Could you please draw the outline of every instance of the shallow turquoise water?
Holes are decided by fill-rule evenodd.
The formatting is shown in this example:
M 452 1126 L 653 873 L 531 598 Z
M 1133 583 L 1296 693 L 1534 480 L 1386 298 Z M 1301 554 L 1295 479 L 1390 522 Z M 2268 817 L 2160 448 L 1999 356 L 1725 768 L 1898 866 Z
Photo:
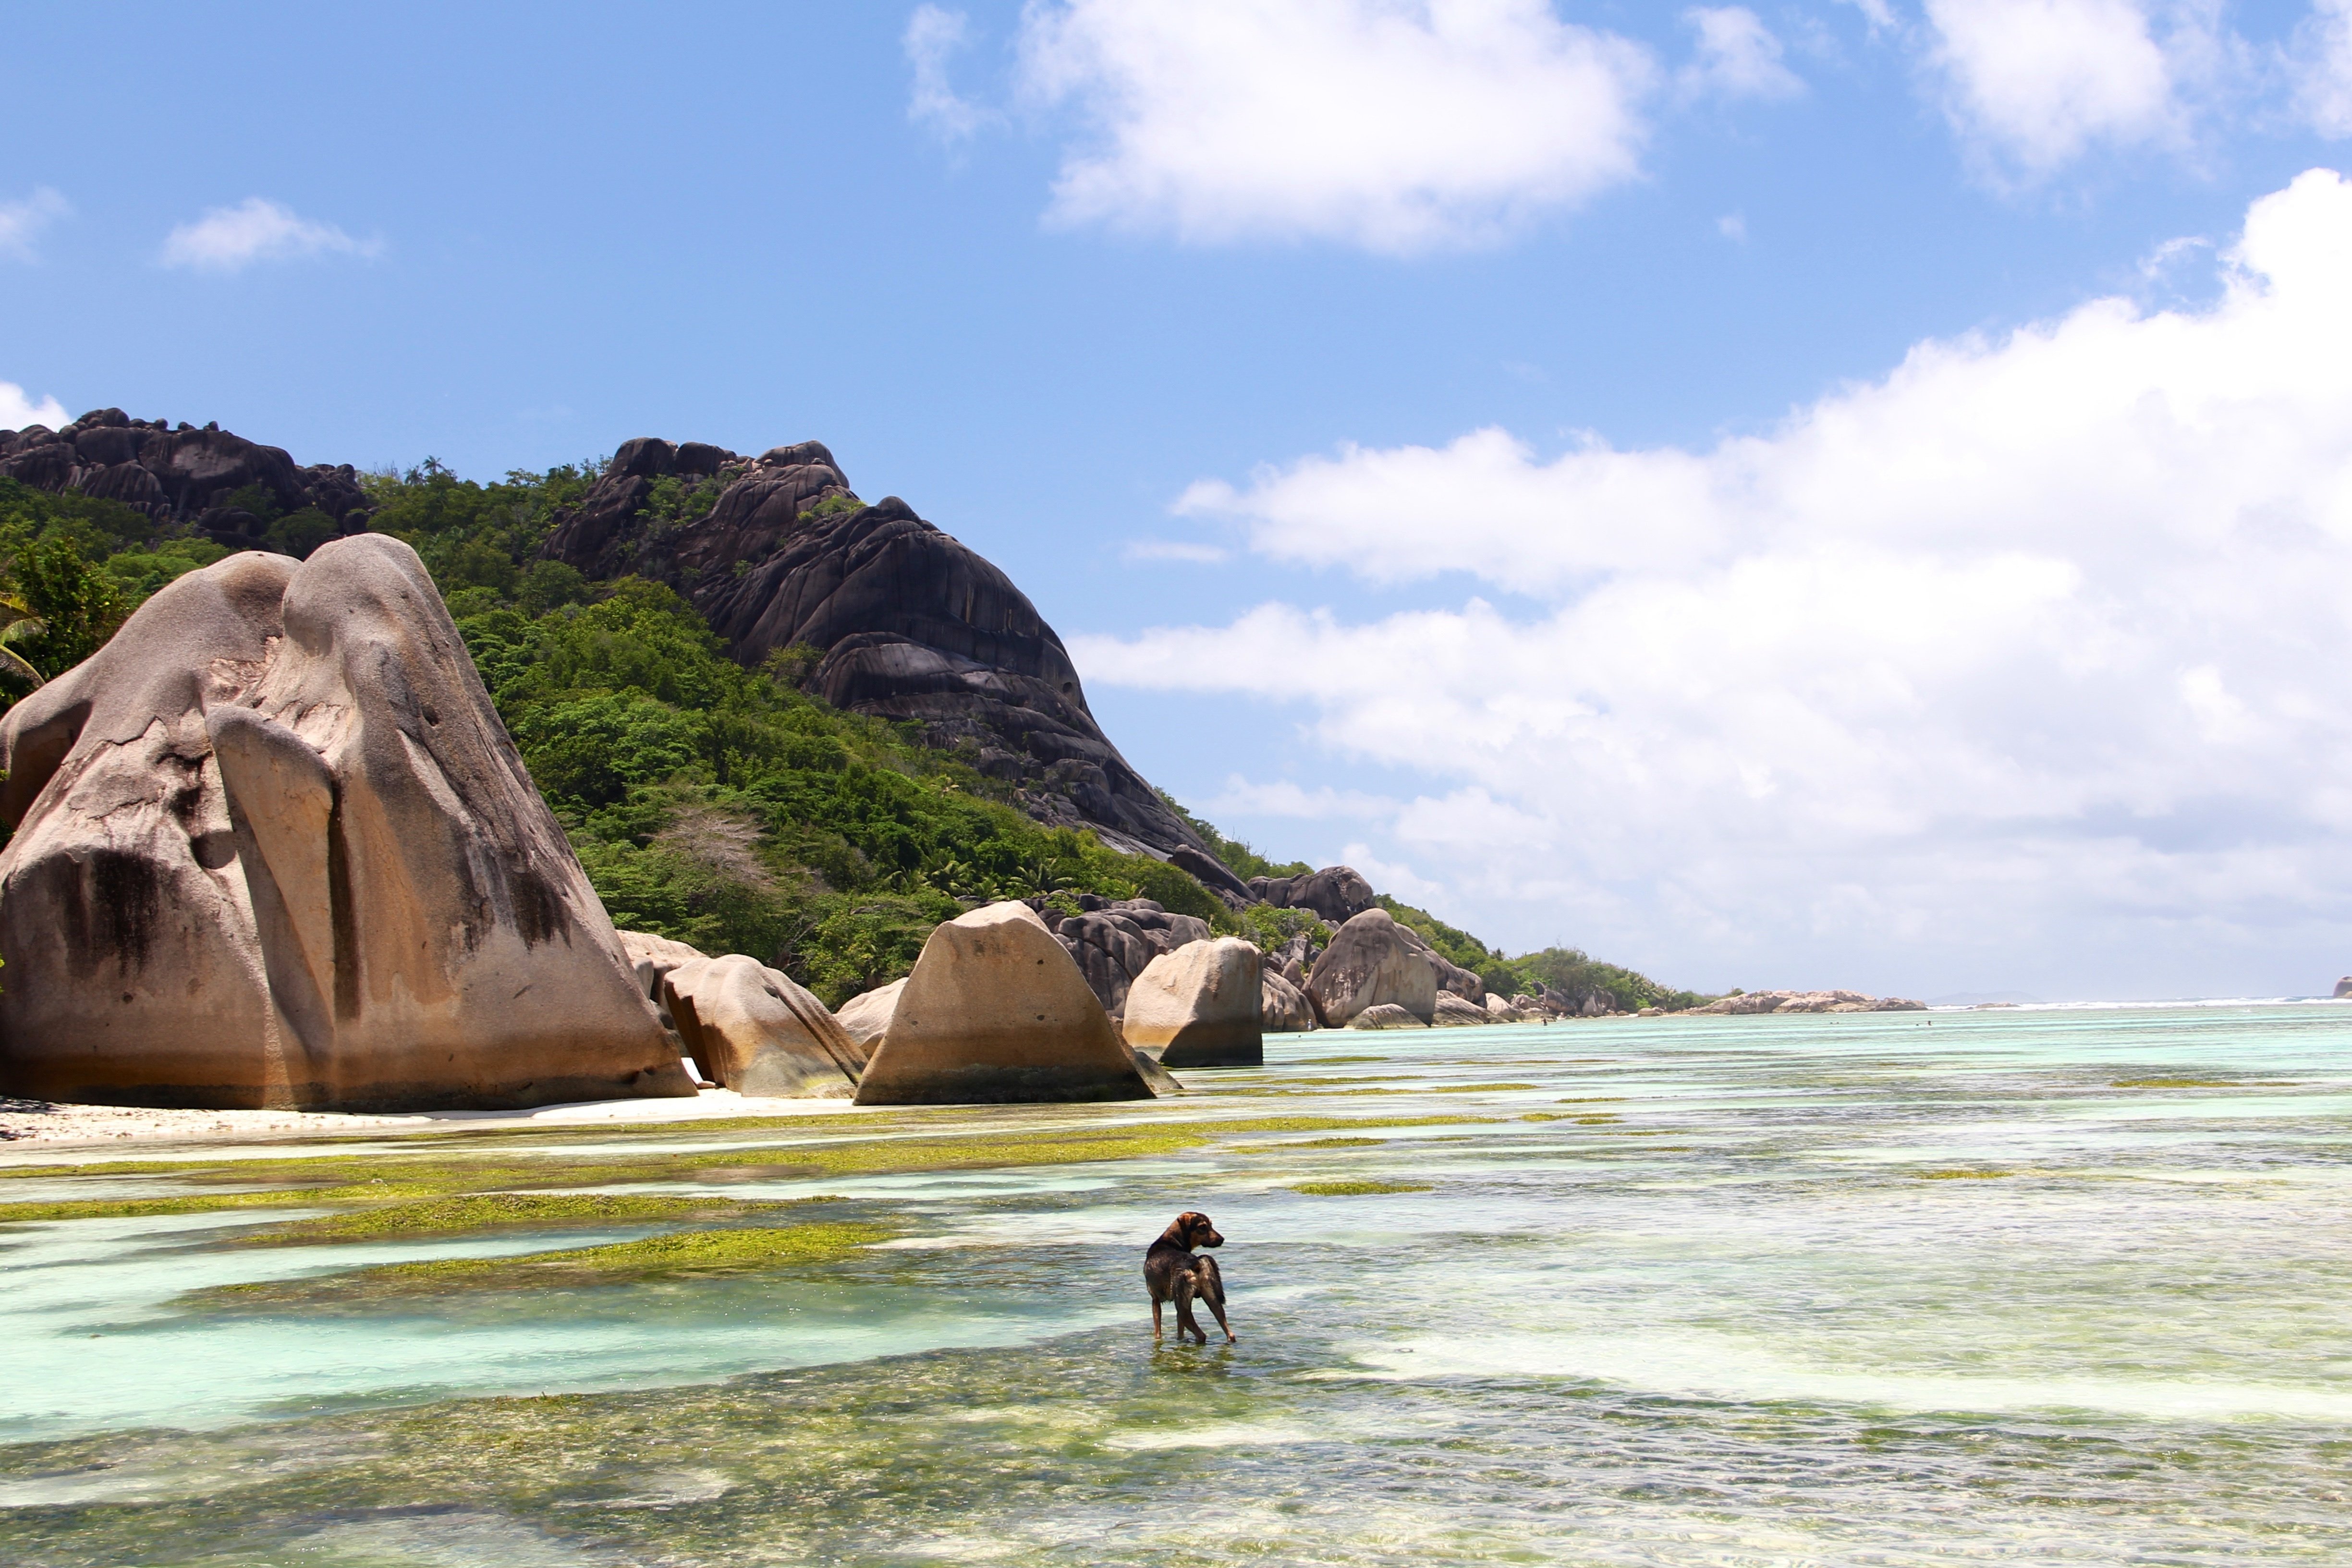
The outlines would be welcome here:
M 216 1243 L 265 1217 L 241 1213 L 18 1226 L 0 1232 L 0 1561 L 28 1563 L 598 1564 L 1015 1563 L 2231 1563 L 2352 1561 L 2352 1008 L 2279 1006 L 1658 1021 L 1277 1039 L 1269 1070 L 1188 1075 L 1205 1092 L 1139 1109 L 970 1113 L 954 1129 L 1297 1114 L 1488 1117 L 1477 1124 L 1362 1131 L 1377 1143 L 1307 1147 L 1335 1133 L 1249 1134 L 1174 1157 L 948 1175 L 709 1183 L 733 1197 L 829 1197 L 828 1217 L 891 1218 L 904 1239 L 801 1271 L 228 1316 L 173 1304 L 186 1289 L 422 1257 L 511 1253 L 646 1235 L 645 1228 L 449 1242 L 233 1250 Z M 1240 1345 L 1153 1350 L 1138 1271 L 1143 1244 L 1185 1207 L 1216 1217 Z M 870 1132 L 845 1117 L 814 1131 L 668 1134 L 663 1147 L 763 1146 Z M 184 1190 L 162 1176 L 57 1182 L 58 1197 Z M 1339 1179 L 1427 1184 L 1425 1192 L 1312 1197 L 1295 1186 Z M 535 1155 L 648 1148 L 595 1133 L 527 1143 Z M 0 1201 L 47 1196 L 43 1181 L 13 1181 Z

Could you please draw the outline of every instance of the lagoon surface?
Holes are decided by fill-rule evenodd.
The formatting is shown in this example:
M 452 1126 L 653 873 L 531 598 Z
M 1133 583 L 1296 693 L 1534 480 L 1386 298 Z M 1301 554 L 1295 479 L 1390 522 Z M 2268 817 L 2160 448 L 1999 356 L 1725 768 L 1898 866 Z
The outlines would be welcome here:
M 1692 1019 L 1268 1038 L 1268 1069 L 1184 1074 L 1198 1093 L 1147 1105 L 857 1113 L 795 1121 L 0 1156 L 0 1205 L 198 1199 L 190 1211 L 35 1220 L 0 1227 L 0 1561 L 20 1564 L 1335 1563 L 2271 1563 L 2352 1558 L 2352 1005 L 2293 1004 Z M 689 1221 L 585 1218 L 453 1234 L 331 1239 L 264 1229 L 342 1211 L 376 1181 L 389 1192 L 593 1192 L 716 1205 Z M 1239 1345 L 1153 1348 L 1139 1271 L 1143 1247 L 1182 1207 L 1216 1218 Z M 776 1267 L 667 1269 L 604 1279 L 545 1263 L 384 1272 L 383 1265 L 610 1248 L 667 1233 L 790 1223 L 818 1239 Z M 310 1207 L 205 1207 L 298 1180 L 326 1195 Z

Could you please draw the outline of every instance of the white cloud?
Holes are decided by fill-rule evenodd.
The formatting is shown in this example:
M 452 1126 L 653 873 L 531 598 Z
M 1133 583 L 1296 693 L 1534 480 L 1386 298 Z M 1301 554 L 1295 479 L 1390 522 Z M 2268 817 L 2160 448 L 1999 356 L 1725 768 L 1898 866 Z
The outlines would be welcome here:
M 1801 94 L 1804 83 L 1782 63 L 1782 47 L 1756 13 L 1744 6 L 1696 7 L 1684 13 L 1684 21 L 1698 34 L 1694 61 L 1678 74 L 1677 87 L 1685 98 L 1783 99 Z
M 1387 820 L 1394 817 L 1401 807 L 1398 801 L 1356 790 L 1338 790 L 1327 785 L 1309 789 L 1287 779 L 1256 784 L 1239 775 L 1232 775 L 1220 795 L 1206 803 L 1202 810 L 1229 816 L 1277 817 L 1319 821 L 1335 819 Z
M 2164 993 L 2331 980 L 2352 948 L 2352 183 L 2322 170 L 2253 204 L 2211 306 L 2156 313 L 2110 298 L 2002 338 L 1923 342 L 1885 378 L 1828 395 L 1769 433 L 1706 448 L 1616 450 L 1597 438 L 1551 458 L 1496 429 L 1439 446 L 1342 450 L 1188 490 L 1180 508 L 1230 518 L 1264 555 L 1395 583 L 1468 573 L 1513 597 L 1360 621 L 1268 603 L 1230 623 L 1071 642 L 1089 682 L 1300 702 L 1328 756 L 1412 771 L 1433 784 L 1369 837 L 1444 890 L 1437 904 L 1534 942 L 1562 930 L 1704 984 L 1864 981 L 1898 987 L 2130 988 Z
M 1947 85 L 1947 108 L 1956 125 L 1997 158 L 2029 176 L 2043 174 L 2077 158 L 2095 144 L 2125 146 L 2178 141 L 2185 134 L 2187 112 L 2179 89 L 2219 45 L 2210 4 L 2179 5 L 2171 29 L 2159 39 L 2148 0 L 1926 0 L 1926 16 L 1933 36 L 1932 62 Z
M 2300 105 L 2310 123 L 2324 135 L 2336 139 L 2352 135 L 2352 0 L 2314 0 L 2312 11 L 2296 31 L 2292 59 Z
M 45 397 L 38 402 L 34 402 L 22 386 L 0 381 L 0 430 L 18 430 L 33 424 L 44 425 L 54 430 L 67 423 L 69 417 L 61 404 L 53 397 Z
M 37 259 L 33 242 L 51 223 L 72 210 L 62 195 L 52 188 L 37 186 L 28 197 L 18 201 L 0 202 L 0 256 L 25 262 Z
M 968 17 L 927 3 L 913 11 L 901 42 L 914 73 L 908 112 L 910 120 L 929 126 L 949 141 L 969 138 L 982 123 L 983 112 L 952 90 L 948 73 L 949 61 L 968 43 Z
M 1735 243 L 1745 243 L 1748 236 L 1747 225 L 1743 215 L 1735 213 L 1723 215 L 1717 218 L 1716 225 L 1718 233 L 1721 236 Z
M 1143 540 L 1129 544 L 1122 553 L 1129 562 L 1171 561 L 1196 564 L 1218 564 L 1228 559 L 1230 552 L 1220 547 L 1202 542 L 1166 540 Z
M 380 240 L 359 241 L 331 224 L 302 218 L 282 204 L 256 195 L 236 206 L 210 209 L 199 219 L 175 227 L 166 238 L 162 256 L 163 265 L 233 272 L 258 261 L 289 260 L 334 254 L 370 256 L 381 251 Z
M 1561 21 L 1544 0 L 1036 0 L 1023 15 L 1023 78 L 1032 102 L 1075 105 L 1097 135 L 1093 146 L 1065 158 L 1048 215 L 1054 222 L 1171 233 L 1194 244 L 1256 238 L 1330 240 L 1394 253 L 1495 242 L 1539 212 L 1568 206 L 1635 174 L 1644 128 L 1637 109 L 1655 73 L 1645 51 L 1622 38 Z

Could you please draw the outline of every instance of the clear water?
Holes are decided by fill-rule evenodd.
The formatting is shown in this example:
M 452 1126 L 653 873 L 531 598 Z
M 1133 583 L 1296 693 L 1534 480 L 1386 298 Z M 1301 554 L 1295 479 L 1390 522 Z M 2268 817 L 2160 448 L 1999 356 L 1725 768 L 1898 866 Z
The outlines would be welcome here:
M 891 1218 L 907 1239 L 807 1271 L 226 1317 L 172 1305 L 188 1288 L 416 1257 L 520 1251 L 645 1232 L 239 1251 L 219 1247 L 252 1213 L 14 1227 L 0 1239 L 0 1562 L 31 1564 L 1408 1563 L 1938 1564 L 2346 1563 L 2352 1542 L 2352 1007 L 2253 1007 L 1652 1021 L 1279 1040 L 1271 1070 L 1190 1075 L 1204 1092 L 1144 1108 L 968 1113 L 973 1128 L 1284 1114 L 1482 1116 L 1481 1124 L 1365 1132 L 1379 1143 L 1306 1147 L 1331 1132 L 1242 1134 L 1172 1159 L 814 1183 L 726 1181 L 732 1197 L 835 1195 L 828 1214 Z M 1238 1346 L 1153 1347 L 1138 1272 L 1142 1247 L 1179 1207 L 1206 1208 L 1223 1228 Z M 850 1116 L 809 1132 L 668 1135 L 671 1148 L 869 1134 Z M 1427 1184 L 1425 1192 L 1311 1197 L 1297 1183 L 1354 1179 Z M 646 1149 L 598 1130 L 532 1152 Z

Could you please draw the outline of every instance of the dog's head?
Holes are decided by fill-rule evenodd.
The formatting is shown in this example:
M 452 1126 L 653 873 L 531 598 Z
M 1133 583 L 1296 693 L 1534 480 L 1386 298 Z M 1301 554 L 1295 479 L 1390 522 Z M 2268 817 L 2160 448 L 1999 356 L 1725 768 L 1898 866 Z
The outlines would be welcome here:
M 1163 1234 L 1162 1239 L 1186 1250 L 1214 1249 L 1221 1246 L 1223 1239 L 1206 1215 L 1196 1211 L 1187 1211 L 1179 1215 Z

